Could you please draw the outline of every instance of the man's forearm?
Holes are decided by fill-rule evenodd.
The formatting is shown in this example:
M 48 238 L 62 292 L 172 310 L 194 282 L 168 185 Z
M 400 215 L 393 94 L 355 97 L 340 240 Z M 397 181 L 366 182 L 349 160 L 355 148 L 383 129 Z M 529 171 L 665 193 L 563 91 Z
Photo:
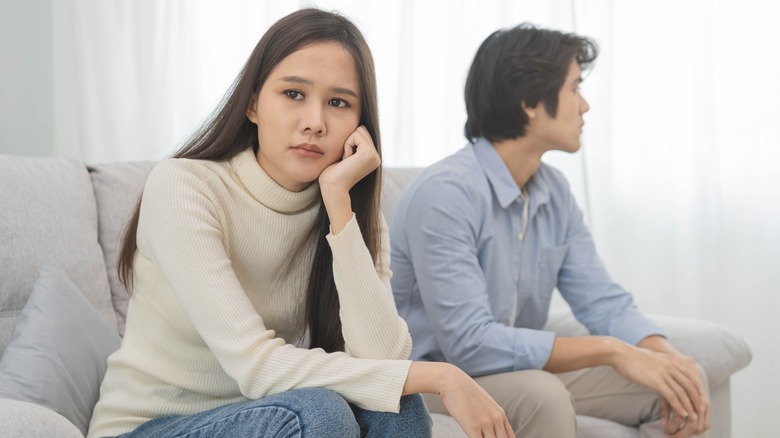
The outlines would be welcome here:
M 657 335 L 652 335 L 645 338 L 637 344 L 638 347 L 643 348 L 649 349 L 657 352 L 666 353 L 671 353 L 680 354 L 679 352 L 665 337 Z
M 619 355 L 624 354 L 625 350 L 631 346 L 616 338 L 607 336 L 582 336 L 578 337 L 556 337 L 550 357 L 543 369 L 549 372 L 558 373 L 577 370 L 600 365 L 613 365 L 615 360 Z

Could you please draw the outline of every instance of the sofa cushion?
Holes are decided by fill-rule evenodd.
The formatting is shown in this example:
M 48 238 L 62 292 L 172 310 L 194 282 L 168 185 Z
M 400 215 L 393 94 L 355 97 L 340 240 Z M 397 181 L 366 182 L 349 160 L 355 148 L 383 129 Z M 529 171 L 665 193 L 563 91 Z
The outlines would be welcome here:
M 62 416 L 46 408 L 30 403 L 0 398 L 0 436 L 4 437 L 47 438 L 55 437 L 60 438 L 83 438 L 83 434 L 75 426 Z
M 468 438 L 466 434 L 453 418 L 448 415 L 436 413 L 430 413 L 433 424 L 433 431 L 432 438 Z
M 127 223 L 136 205 L 144 185 L 146 177 L 155 163 L 151 161 L 139 161 L 135 162 L 122 162 L 92 165 L 89 169 L 97 205 L 98 221 L 98 236 L 100 245 L 102 249 L 111 291 L 111 297 L 119 327 L 119 331 L 123 336 L 128 304 L 129 294 L 119 281 L 117 273 L 117 265 L 119 245 Z
M 106 358 L 119 347 L 121 341 L 113 325 L 108 325 L 54 261 L 47 260 L 44 264 L 28 301 L 23 309 L 6 353 L 0 361 L 0 397 L 34 403 L 53 410 L 68 419 L 86 434 L 93 408 L 99 396 L 99 388 L 106 370 Z
M 0 249 L 0 349 L 0 358 L 7 345 L 20 311 L 26 303 L 42 262 L 50 257 L 57 261 L 68 276 L 109 323 L 116 326 L 103 256 L 97 239 L 97 215 L 92 185 L 85 166 L 78 161 L 55 157 L 37 158 L 0 155 Z

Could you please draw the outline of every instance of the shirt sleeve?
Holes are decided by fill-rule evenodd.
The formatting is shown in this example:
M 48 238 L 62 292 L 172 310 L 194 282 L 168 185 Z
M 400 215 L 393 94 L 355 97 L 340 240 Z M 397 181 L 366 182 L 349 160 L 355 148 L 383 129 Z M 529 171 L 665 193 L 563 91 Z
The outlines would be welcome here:
M 139 229 L 139 250 L 142 245 L 148 252 L 148 257 L 160 267 L 178 303 L 199 335 L 227 374 L 234 379 L 244 397 L 254 399 L 296 388 L 320 387 L 334 390 L 350 402 L 365 409 L 388 412 L 398 412 L 400 399 L 410 363 L 402 360 L 375 360 L 354 358 L 345 353 L 327 353 L 320 349 L 303 349 L 287 344 L 266 327 L 247 296 L 233 270 L 222 240 L 220 213 L 212 200 L 217 198 L 206 181 L 209 176 L 206 170 L 185 168 L 167 161 L 158 165 L 149 176 L 143 196 Z
M 583 215 L 567 185 L 566 189 L 568 221 L 566 235 L 567 248 L 558 277 L 558 289 L 571 308 L 576 318 L 588 328 L 591 334 L 612 336 L 634 345 L 638 344 L 644 338 L 651 335 L 665 335 L 664 331 L 655 323 L 646 317 L 636 308 L 631 294 L 612 281 L 602 261 L 596 251 L 592 236 L 584 222 Z
M 411 351 L 412 342 L 406 322 L 398 315 L 390 286 L 389 249 L 387 226 L 383 217 L 381 221 L 379 255 L 375 266 L 369 252 L 354 214 L 346 227 L 337 235 L 330 234 L 326 237 L 332 249 L 334 278 L 339 295 L 341 320 L 346 352 L 355 357 L 377 359 L 407 359 Z
M 480 266 L 478 257 L 480 233 L 490 209 L 478 195 L 471 192 L 465 183 L 448 176 L 439 176 L 418 186 L 405 212 L 405 234 L 423 304 L 435 336 L 447 360 L 473 376 L 527 369 L 541 369 L 550 358 L 555 333 L 545 331 L 511 327 L 497 321 L 490 306 L 484 272 Z

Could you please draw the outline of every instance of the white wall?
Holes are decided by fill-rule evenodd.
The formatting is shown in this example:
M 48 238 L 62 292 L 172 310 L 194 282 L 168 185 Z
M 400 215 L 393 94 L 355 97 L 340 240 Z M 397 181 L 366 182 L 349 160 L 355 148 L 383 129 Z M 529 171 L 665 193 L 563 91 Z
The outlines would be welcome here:
M 0 0 L 0 153 L 38 156 L 51 155 L 53 151 L 53 125 L 52 30 L 52 0 Z

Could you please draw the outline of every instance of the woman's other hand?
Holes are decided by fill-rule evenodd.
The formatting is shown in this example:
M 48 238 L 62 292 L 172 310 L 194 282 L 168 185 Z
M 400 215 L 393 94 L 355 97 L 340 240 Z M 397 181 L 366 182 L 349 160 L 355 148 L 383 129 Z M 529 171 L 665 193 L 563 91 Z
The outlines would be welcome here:
M 463 371 L 451 364 L 438 362 L 413 362 L 410 367 L 409 373 L 404 389 L 404 394 L 408 394 L 421 392 L 438 394 L 450 414 L 470 438 L 509 438 L 515 436 L 511 426 L 503 410 L 482 387 Z

